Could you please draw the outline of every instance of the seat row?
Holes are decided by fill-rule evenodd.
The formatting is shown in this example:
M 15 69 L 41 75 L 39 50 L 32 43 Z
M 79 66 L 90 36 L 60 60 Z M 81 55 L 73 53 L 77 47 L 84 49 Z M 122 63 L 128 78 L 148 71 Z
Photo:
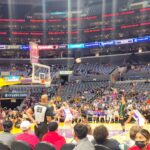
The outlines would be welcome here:
M 11 147 L 11 149 L 6 145 L 5 145 L 2 143 L 0 143 L 0 150 L 33 150 L 30 145 L 29 145 L 26 143 L 22 141 L 14 141 Z M 49 143 L 43 142 L 41 142 L 37 144 L 34 150 L 56 150 L 54 146 Z M 62 150 L 73 150 L 75 146 L 74 144 L 69 143 L 64 145 L 63 145 L 61 149 Z M 108 147 L 101 145 L 95 145 L 95 150 L 110 150 Z

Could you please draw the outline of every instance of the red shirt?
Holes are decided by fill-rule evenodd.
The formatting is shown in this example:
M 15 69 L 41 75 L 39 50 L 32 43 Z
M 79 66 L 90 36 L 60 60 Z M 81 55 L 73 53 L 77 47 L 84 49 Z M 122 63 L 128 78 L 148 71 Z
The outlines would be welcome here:
M 21 134 L 17 136 L 16 135 L 16 140 L 20 140 L 25 142 L 29 144 L 30 146 L 31 144 L 32 149 L 34 149 L 37 143 L 38 145 L 39 141 L 39 140 L 35 135 L 27 133 L 23 133 Z
M 42 141 L 44 141 L 52 144 L 56 149 L 56 150 L 60 150 L 63 145 L 66 144 L 66 141 L 64 137 L 60 135 L 56 132 L 55 131 L 51 131 L 47 133 L 43 136 Z
M 141 150 L 138 146 L 134 146 L 128 149 L 129 150 Z M 150 150 L 150 145 L 148 145 L 146 150 Z

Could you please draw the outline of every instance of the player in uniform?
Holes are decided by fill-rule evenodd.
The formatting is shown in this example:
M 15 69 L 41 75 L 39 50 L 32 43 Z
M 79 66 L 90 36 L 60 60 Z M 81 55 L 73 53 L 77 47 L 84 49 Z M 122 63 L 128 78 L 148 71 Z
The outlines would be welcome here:
M 48 95 L 45 94 L 41 96 L 41 102 L 36 104 L 36 105 L 31 108 L 29 108 L 26 112 L 27 115 L 29 119 L 33 122 L 35 126 L 34 129 L 35 133 L 40 140 L 43 136 L 48 130 L 47 126 L 50 121 L 52 120 L 53 116 L 53 109 L 52 107 L 48 107 Z M 34 114 L 34 118 L 33 116 Z
M 126 122 L 126 123 L 130 122 L 131 119 L 134 118 L 139 126 L 143 127 L 146 122 L 146 120 L 143 115 L 138 111 L 140 110 L 137 110 L 135 106 L 132 106 L 130 107 L 131 111 L 129 112 L 129 116 Z
M 56 111 L 58 112 L 56 113 L 63 113 L 64 115 L 64 128 L 69 127 L 70 129 L 74 116 L 72 115 L 79 112 L 71 108 L 67 102 L 63 102 L 62 107 Z
M 125 96 L 122 96 L 121 101 L 120 107 L 119 110 L 119 117 L 120 123 L 122 127 L 123 133 L 125 130 L 125 120 L 126 106 L 126 101 L 124 97 Z
M 59 110 L 58 108 L 57 113 L 63 112 L 64 116 L 64 126 L 67 125 L 71 125 L 73 119 L 72 110 L 68 104 L 67 102 L 63 102 L 62 106 L 63 105 Z

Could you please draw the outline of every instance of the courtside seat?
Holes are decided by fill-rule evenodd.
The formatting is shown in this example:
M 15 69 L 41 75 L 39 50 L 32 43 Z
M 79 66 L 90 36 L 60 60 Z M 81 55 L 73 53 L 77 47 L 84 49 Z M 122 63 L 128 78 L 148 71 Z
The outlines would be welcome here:
M 95 148 L 95 150 L 111 150 L 111 149 L 103 145 L 97 145 L 96 143 Z
M 62 150 L 73 150 L 75 146 L 75 144 L 69 143 L 65 144 L 64 144 L 61 149 Z
M 11 150 L 32 150 L 32 148 L 29 144 L 22 141 L 18 141 L 20 140 L 16 141 L 15 141 L 12 143 Z
M 0 142 L 0 150 L 10 150 L 10 148 L 6 145 Z
M 49 143 L 45 142 L 41 142 L 37 144 L 35 148 L 35 150 L 56 150 L 54 146 Z

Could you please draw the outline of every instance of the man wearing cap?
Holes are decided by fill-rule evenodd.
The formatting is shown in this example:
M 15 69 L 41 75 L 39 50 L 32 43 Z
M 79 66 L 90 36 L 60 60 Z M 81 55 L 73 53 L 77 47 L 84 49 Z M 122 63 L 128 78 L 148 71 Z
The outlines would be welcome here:
M 23 121 L 20 126 L 21 129 L 23 133 L 18 135 L 17 137 L 16 135 L 16 140 L 20 140 L 29 144 L 32 148 L 34 150 L 34 149 L 36 145 L 39 141 L 39 139 L 35 135 L 30 133 L 31 131 L 31 123 L 28 121 Z
M 42 141 L 48 142 L 52 144 L 56 149 L 56 150 L 60 150 L 63 145 L 66 144 L 66 141 L 64 137 L 60 135 L 59 135 L 57 131 L 58 131 L 58 123 L 56 122 L 50 122 L 48 126 L 48 128 L 49 132 L 44 135 L 42 139 Z
M 45 94 L 41 96 L 41 100 L 40 103 L 37 104 L 31 108 L 29 108 L 26 112 L 26 113 L 28 117 L 35 125 L 35 133 L 37 137 L 41 140 L 44 134 L 48 132 L 48 129 L 47 124 L 50 123 L 50 122 L 53 117 L 53 109 L 52 107 L 48 107 L 48 95 Z M 34 118 L 33 116 L 34 114 Z
M 11 134 L 10 131 L 12 130 L 13 124 L 11 121 L 7 120 L 3 122 L 3 126 L 4 132 L 0 134 L 0 142 L 4 143 L 6 145 L 10 148 L 11 148 L 11 143 L 12 145 L 13 141 L 15 141 L 15 135 Z

